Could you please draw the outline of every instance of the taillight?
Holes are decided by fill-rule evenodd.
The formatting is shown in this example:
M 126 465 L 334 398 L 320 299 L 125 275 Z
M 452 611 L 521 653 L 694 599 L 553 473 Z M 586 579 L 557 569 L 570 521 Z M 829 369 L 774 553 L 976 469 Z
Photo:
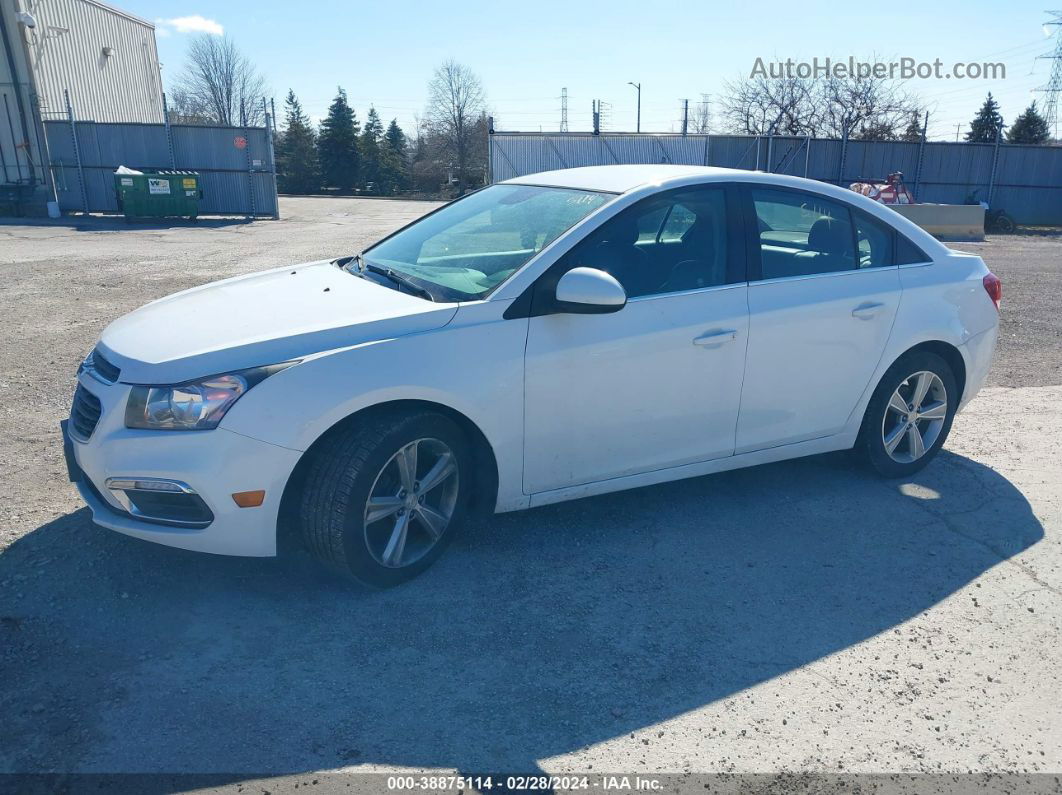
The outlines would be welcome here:
M 983 284 L 986 291 L 998 311 L 1000 307 L 1002 296 L 1002 284 L 1000 279 L 994 274 L 990 272 L 983 277 Z

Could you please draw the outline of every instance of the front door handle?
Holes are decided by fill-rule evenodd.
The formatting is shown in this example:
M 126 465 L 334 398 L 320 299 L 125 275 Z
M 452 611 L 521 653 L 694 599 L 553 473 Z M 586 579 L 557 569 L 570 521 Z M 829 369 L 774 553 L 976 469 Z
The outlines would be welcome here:
M 885 305 L 880 302 L 866 302 L 856 307 L 852 312 L 852 316 L 856 318 L 866 320 L 872 318 L 881 312 Z
M 701 336 L 694 339 L 692 344 L 707 348 L 716 348 L 728 342 L 733 341 L 736 337 L 737 331 L 733 329 L 719 329 L 710 331 Z

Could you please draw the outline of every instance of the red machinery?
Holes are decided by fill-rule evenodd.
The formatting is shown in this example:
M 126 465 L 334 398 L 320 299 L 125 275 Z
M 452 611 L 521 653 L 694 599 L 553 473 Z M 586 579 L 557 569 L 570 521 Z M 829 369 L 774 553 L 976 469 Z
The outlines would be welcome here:
M 886 205 L 905 204 L 911 204 L 915 203 L 913 195 L 903 182 L 903 172 L 893 172 L 888 175 L 884 183 L 880 182 L 857 182 L 850 185 L 850 190 L 854 191 Z

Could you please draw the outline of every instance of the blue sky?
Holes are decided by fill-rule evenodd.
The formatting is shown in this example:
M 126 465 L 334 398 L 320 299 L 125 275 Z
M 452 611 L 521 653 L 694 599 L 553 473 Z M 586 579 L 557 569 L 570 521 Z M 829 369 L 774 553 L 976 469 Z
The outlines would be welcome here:
M 943 60 L 946 70 L 955 62 L 1004 62 L 1006 80 L 914 79 L 907 84 L 931 109 L 930 137 L 954 140 L 957 123 L 964 129 L 989 89 L 1000 101 L 1008 124 L 1035 97 L 1032 89 L 1046 82 L 1051 63 L 1034 57 L 1053 50 L 1056 39 L 1045 37 L 1043 3 L 1030 1 L 892 2 L 848 6 L 784 2 L 675 3 L 627 2 L 504 2 L 313 2 L 112 0 L 117 6 L 158 23 L 158 42 L 166 83 L 181 70 L 190 29 L 223 30 L 252 58 L 267 77 L 279 106 L 288 88 L 293 88 L 312 117 L 322 117 L 338 84 L 346 89 L 362 120 L 371 102 L 386 121 L 395 116 L 404 127 L 423 109 L 427 82 L 435 65 L 452 56 L 479 73 L 501 129 L 558 129 L 561 87 L 569 89 L 569 129 L 589 129 L 592 98 L 612 103 L 607 129 L 635 129 L 636 92 L 627 81 L 642 82 L 642 131 L 677 130 L 681 99 L 719 94 L 725 80 L 747 75 L 756 60 L 830 58 Z

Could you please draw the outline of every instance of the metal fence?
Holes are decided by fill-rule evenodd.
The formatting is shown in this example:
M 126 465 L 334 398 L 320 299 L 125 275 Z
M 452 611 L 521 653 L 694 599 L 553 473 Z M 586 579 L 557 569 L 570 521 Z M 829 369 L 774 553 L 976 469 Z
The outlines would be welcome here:
M 494 133 L 490 137 L 491 182 L 543 171 L 590 165 L 657 163 L 716 166 L 757 170 L 805 177 L 842 186 L 864 179 L 883 179 L 889 172 L 902 171 L 919 202 L 962 204 L 975 189 L 978 197 L 1005 211 L 1021 225 L 1062 225 L 1062 146 L 1041 146 L 932 142 L 890 142 L 775 136 L 757 136 L 557 133 Z
M 271 129 L 267 127 L 230 127 L 78 121 L 68 118 L 47 120 L 44 124 L 51 168 L 60 208 L 67 211 L 114 212 L 118 211 L 113 172 L 120 165 L 140 170 L 182 170 L 199 172 L 203 197 L 200 202 L 200 214 L 224 214 L 279 218 Z

